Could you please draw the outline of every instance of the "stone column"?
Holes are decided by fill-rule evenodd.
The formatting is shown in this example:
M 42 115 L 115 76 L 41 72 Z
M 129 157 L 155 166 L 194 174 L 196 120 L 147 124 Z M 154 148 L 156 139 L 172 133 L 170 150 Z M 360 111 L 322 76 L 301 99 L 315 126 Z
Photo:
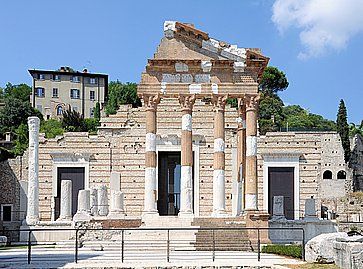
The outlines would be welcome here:
M 246 163 L 245 200 L 245 210 L 257 210 L 257 153 L 257 121 L 258 95 L 254 96 L 249 96 L 246 100 Z
M 124 209 L 124 194 L 120 191 L 115 190 L 111 190 L 111 194 L 110 213 L 108 214 L 108 218 L 113 219 L 117 219 L 122 218 L 125 216 Z
M 212 100 L 214 107 L 214 158 L 213 169 L 214 167 L 213 176 L 213 209 L 212 216 L 226 216 L 225 207 L 225 120 L 224 113 L 227 96 L 213 96 Z
M 93 187 L 90 191 L 90 212 L 92 216 L 97 216 L 98 214 L 98 190 L 94 188 Z
M 237 215 L 241 214 L 241 211 L 245 208 L 244 203 L 245 178 L 245 171 L 246 149 L 246 108 L 244 98 L 238 98 L 238 103 L 237 134 L 237 166 L 238 172 L 237 170 L 238 179 L 237 177 L 238 193 L 238 197 L 240 197 L 240 201 L 238 201 L 240 205 L 240 210 Z
M 60 214 L 58 219 L 56 220 L 61 221 L 71 221 L 72 219 L 72 181 L 70 180 L 61 180 L 61 188 L 60 207 Z
M 180 184 L 181 188 L 180 201 L 180 210 L 179 215 L 193 215 L 193 162 L 192 139 L 192 109 L 196 99 L 195 95 L 180 95 L 179 100 L 182 110 L 182 124 L 181 147 L 181 175 Z
M 39 220 L 39 182 L 38 178 L 39 170 L 39 128 L 40 122 L 39 118 L 35 117 L 28 117 L 29 135 L 29 146 L 28 150 L 29 154 L 28 161 L 28 184 L 27 203 L 27 207 L 26 224 L 31 225 L 36 224 Z
M 101 216 L 107 216 L 109 211 L 108 206 L 108 198 L 107 187 L 104 185 L 103 184 L 97 192 L 98 194 L 98 215 Z
M 156 173 L 156 141 L 157 119 L 157 106 L 160 101 L 160 95 L 151 95 L 153 96 L 144 95 L 143 97 L 146 110 L 146 130 L 145 153 L 145 183 L 144 206 L 144 210 L 143 214 L 158 214 L 156 202 L 157 198 Z
M 79 190 L 78 197 L 77 212 L 74 217 L 73 220 L 76 221 L 85 221 L 90 220 L 91 217 L 90 216 L 91 211 L 90 208 L 90 190 Z

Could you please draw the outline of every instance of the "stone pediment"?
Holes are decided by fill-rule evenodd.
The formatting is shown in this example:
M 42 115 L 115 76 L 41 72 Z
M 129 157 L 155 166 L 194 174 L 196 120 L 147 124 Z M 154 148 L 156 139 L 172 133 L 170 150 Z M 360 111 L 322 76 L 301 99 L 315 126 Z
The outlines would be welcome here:
M 164 36 L 161 41 L 153 58 L 148 60 L 146 70 L 142 75 L 141 81 L 138 87 L 138 92 L 139 96 L 152 94 L 159 94 L 163 97 L 175 97 L 181 94 L 195 94 L 199 97 L 209 96 L 213 94 L 220 94 L 224 95 L 229 94 L 230 97 L 242 97 L 245 95 L 256 95 L 258 92 L 258 81 L 268 63 L 269 58 L 262 55 L 260 49 L 243 48 L 209 37 L 209 34 L 197 29 L 193 25 L 178 22 L 168 21 L 164 25 Z

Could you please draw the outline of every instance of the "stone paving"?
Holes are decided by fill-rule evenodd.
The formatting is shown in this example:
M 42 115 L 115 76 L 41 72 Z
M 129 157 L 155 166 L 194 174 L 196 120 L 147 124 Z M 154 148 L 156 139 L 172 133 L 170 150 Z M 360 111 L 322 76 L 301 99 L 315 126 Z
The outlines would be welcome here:
M 282 268 L 276 265 L 296 264 L 300 264 L 302 261 L 271 254 L 261 254 L 261 261 L 257 262 L 257 253 L 249 252 L 215 251 L 215 262 L 212 261 L 212 251 L 174 251 L 170 253 L 170 262 L 166 262 L 166 251 L 155 250 L 145 251 L 125 251 L 125 259 L 123 264 L 121 261 L 121 254 L 119 249 L 103 251 L 79 250 L 78 263 L 74 263 L 74 249 L 66 248 L 43 247 L 37 246 L 32 248 L 32 260 L 30 265 L 27 264 L 27 248 L 17 248 L 0 250 L 0 268 L 122 268 L 165 267 L 181 268 L 186 267 L 190 268 L 195 267 L 219 267 L 221 266 L 231 268 Z

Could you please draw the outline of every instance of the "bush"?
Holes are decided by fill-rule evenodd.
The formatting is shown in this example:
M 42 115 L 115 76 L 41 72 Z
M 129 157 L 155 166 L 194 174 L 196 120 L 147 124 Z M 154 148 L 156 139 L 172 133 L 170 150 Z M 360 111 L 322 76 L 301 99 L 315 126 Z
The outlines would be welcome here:
M 302 246 L 300 245 L 267 245 L 262 247 L 262 252 L 265 253 L 269 253 L 281 255 L 288 256 L 296 258 L 302 258 Z
M 54 138 L 58 135 L 62 135 L 64 131 L 64 130 L 62 127 L 62 123 L 59 121 L 55 119 L 49 119 L 49 120 L 41 122 L 40 131 L 41 133 L 45 133 L 45 137 L 48 138 Z
M 87 131 L 91 134 L 97 134 L 97 128 L 99 125 L 99 120 L 95 118 L 86 118 L 88 119 L 84 119 L 85 131 Z

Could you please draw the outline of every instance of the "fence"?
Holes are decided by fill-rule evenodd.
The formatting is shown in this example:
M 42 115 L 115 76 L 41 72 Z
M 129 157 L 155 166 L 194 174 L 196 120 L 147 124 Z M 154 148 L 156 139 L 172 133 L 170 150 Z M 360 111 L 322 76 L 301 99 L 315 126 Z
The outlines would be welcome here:
M 174 261 L 179 260 L 208 260 L 213 262 L 217 259 L 254 259 L 261 260 L 261 246 L 268 243 L 268 233 L 280 231 L 282 244 L 298 244 L 302 246 L 301 251 L 302 260 L 305 260 L 305 234 L 303 228 L 248 228 L 244 227 L 232 228 L 197 228 L 189 227 L 187 228 L 132 228 L 122 229 L 110 228 L 106 229 L 102 228 L 44 229 L 26 229 L 18 231 L 26 235 L 26 249 L 26 255 L 27 263 L 30 264 L 34 259 L 42 262 L 48 259 L 59 259 L 63 258 L 70 262 L 77 263 L 81 260 L 86 260 L 91 257 L 98 260 L 118 260 L 122 262 L 129 261 L 154 260 Z M 50 242 L 35 241 L 35 237 L 40 234 L 51 233 L 67 233 L 72 233 L 71 239 L 54 249 L 38 248 L 43 245 Z M 296 241 L 296 233 L 290 241 L 282 233 L 291 234 L 291 231 L 301 232 L 301 240 Z M 67 257 L 61 257 L 65 252 L 69 253 Z M 63 251 L 59 254 L 59 247 L 63 247 Z M 53 254 L 44 255 L 47 251 Z

